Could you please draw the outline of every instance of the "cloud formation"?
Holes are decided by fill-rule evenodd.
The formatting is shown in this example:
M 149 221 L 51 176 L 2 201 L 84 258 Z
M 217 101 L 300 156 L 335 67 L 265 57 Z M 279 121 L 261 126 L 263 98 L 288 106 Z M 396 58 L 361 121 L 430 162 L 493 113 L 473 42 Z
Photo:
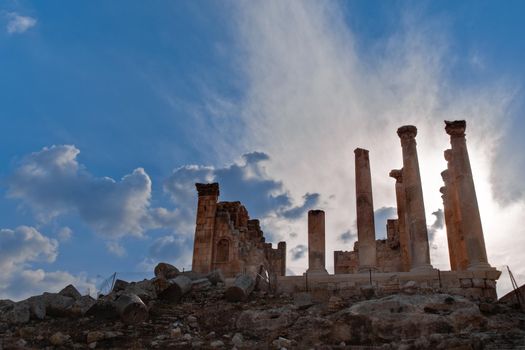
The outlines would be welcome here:
M 418 126 L 418 153 L 428 224 L 435 221 L 429 208 L 442 208 L 439 187 L 443 185 L 439 174 L 446 166 L 442 151 L 450 147 L 449 138 L 443 130 L 443 120 L 467 119 L 467 141 L 484 224 L 489 255 L 495 265 L 500 264 L 493 237 L 504 232 L 524 232 L 522 226 L 514 225 L 515 220 L 507 220 L 505 227 L 494 229 L 501 220 L 497 215 L 507 216 L 504 200 L 522 202 L 523 186 L 513 181 L 514 195 L 509 196 L 513 189 L 491 180 L 491 171 L 505 169 L 506 177 L 520 178 L 503 157 L 496 163 L 501 137 L 508 129 L 500 126 L 509 125 L 509 110 L 515 95 L 515 86 L 507 82 L 480 79 L 481 84 L 457 81 L 452 40 L 439 16 L 426 17 L 423 11 L 398 10 L 395 32 L 366 41 L 351 30 L 340 8 L 344 3 L 311 1 L 285 2 L 272 0 L 237 4 L 235 8 L 235 28 L 240 54 L 237 63 L 246 87 L 240 104 L 243 132 L 238 144 L 247 149 L 262 149 L 273 156 L 266 169 L 286 184 L 292 200 L 298 201 L 305 192 L 320 193 L 328 201 L 321 203 L 326 212 L 327 262 L 334 248 L 341 249 L 337 233 L 353 230 L 355 220 L 354 149 L 359 146 L 370 150 L 370 156 L 375 208 L 395 207 L 394 180 L 388 177 L 389 170 L 400 168 L 402 164 L 400 142 L 395 130 L 400 126 L 410 124 Z M 445 235 L 436 233 L 434 243 L 440 248 L 431 252 L 434 265 L 445 268 L 448 264 Z M 292 228 L 299 235 L 288 242 L 292 247 L 306 240 L 306 222 Z M 509 254 L 515 251 L 511 238 L 496 245 Z M 493 189 L 502 190 L 500 203 L 495 202 Z M 273 227 L 283 231 L 283 223 Z M 477 67 L 472 66 L 473 71 L 480 73 Z M 377 222 L 379 228 L 386 222 Z
M 28 16 L 22 16 L 15 12 L 7 13 L 7 21 L 6 30 L 8 34 L 23 33 L 29 29 L 37 24 L 37 20 L 35 18 Z
M 141 168 L 137 168 L 130 174 L 124 176 L 119 182 L 107 177 L 96 177 L 87 171 L 85 167 L 78 163 L 77 157 L 80 151 L 73 145 L 60 145 L 46 148 L 27 156 L 21 161 L 8 181 L 8 196 L 22 201 L 25 205 L 29 206 L 43 222 L 59 215 L 73 212 L 77 214 L 92 228 L 97 232 L 111 238 L 117 238 L 127 235 L 140 236 L 147 228 L 146 224 L 153 225 L 154 219 L 150 218 L 149 212 L 151 193 L 151 181 L 147 173 Z
M 83 275 L 76 276 L 64 271 L 46 271 L 42 269 L 32 269 L 31 264 L 37 262 L 53 263 L 57 259 L 59 243 L 55 240 L 48 238 L 33 227 L 21 226 L 14 229 L 0 229 L 0 268 L 2 272 L 0 276 L 0 299 L 5 298 L 17 300 L 47 291 L 55 292 L 69 284 L 73 284 L 84 293 L 89 288 L 91 292 L 96 289 L 94 283 L 90 281 Z

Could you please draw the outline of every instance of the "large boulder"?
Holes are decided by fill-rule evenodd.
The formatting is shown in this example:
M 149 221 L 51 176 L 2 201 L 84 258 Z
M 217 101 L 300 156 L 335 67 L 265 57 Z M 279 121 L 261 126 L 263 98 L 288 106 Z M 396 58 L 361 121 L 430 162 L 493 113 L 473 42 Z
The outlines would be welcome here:
M 63 296 L 70 297 L 76 300 L 81 298 L 81 295 L 79 291 L 71 284 L 69 284 L 69 285 L 62 289 L 58 294 Z
M 10 300 L 0 300 L 0 321 L 13 324 L 21 324 L 29 322 L 31 313 L 27 304 L 16 303 Z
M 332 336 L 336 341 L 343 341 L 350 344 L 365 344 L 377 342 L 389 342 L 398 339 L 415 339 L 421 337 L 427 337 L 433 334 L 461 333 L 467 330 L 481 330 L 486 322 L 477 305 L 462 297 L 454 297 L 444 294 L 422 295 L 410 295 L 398 294 L 379 299 L 363 301 L 356 304 L 335 314 L 330 317 L 333 323 Z
M 177 277 L 180 273 L 180 271 L 174 266 L 170 264 L 161 262 L 154 269 L 155 278 L 156 277 L 161 277 L 167 279 L 171 279 Z

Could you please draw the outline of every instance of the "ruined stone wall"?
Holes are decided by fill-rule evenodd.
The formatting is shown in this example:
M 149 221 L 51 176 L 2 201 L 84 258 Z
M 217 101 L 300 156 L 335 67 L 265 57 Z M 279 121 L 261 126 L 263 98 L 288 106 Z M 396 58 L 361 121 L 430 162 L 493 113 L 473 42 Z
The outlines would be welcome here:
M 192 271 L 206 273 L 219 268 L 226 277 L 233 277 L 240 273 L 260 273 L 261 269 L 269 272 L 271 268 L 278 276 L 285 276 L 286 264 L 286 242 L 280 242 L 277 249 L 268 248 L 258 220 L 251 220 L 247 210 L 239 201 L 231 202 L 218 202 L 219 190 L 218 184 L 196 184 L 199 196 L 197 212 Z
M 399 239 L 398 220 L 387 220 L 387 239 L 375 241 L 376 255 L 376 267 L 375 271 L 382 272 L 388 272 L 403 271 L 404 268 L 402 263 Z M 359 273 L 359 241 L 355 242 L 353 251 L 334 251 L 334 274 Z

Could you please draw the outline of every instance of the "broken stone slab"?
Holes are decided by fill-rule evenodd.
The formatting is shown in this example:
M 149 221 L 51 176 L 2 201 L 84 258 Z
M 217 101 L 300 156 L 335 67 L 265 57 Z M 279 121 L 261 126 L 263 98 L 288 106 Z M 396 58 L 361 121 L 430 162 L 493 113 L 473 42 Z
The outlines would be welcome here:
M 98 319 L 114 319 L 118 318 L 118 314 L 115 303 L 109 297 L 98 298 L 95 304 L 90 307 L 85 314 L 85 316 L 89 316 L 94 317 Z
M 220 269 L 216 269 L 206 275 L 206 277 L 211 283 L 211 284 L 215 286 L 219 283 L 224 283 L 225 281 L 224 275 Z
M 31 315 L 29 305 L 21 303 L 16 303 L 10 300 L 0 300 L 0 321 L 12 324 L 23 324 L 29 322 Z
M 201 279 L 193 280 L 192 283 L 192 289 L 193 291 L 206 290 L 210 288 L 212 284 L 209 279 L 205 278 Z
M 63 296 L 70 297 L 76 300 L 81 298 L 82 295 L 80 293 L 72 284 L 70 284 L 68 285 L 60 291 L 59 290 L 58 294 Z
M 167 300 L 173 302 L 179 302 L 183 295 L 184 295 L 190 291 L 192 287 L 192 283 L 191 279 L 182 275 L 180 275 L 175 278 L 168 280 L 169 286 L 159 294 L 159 299 Z
M 82 296 L 77 300 L 76 300 L 69 310 L 72 316 L 80 317 L 85 315 L 88 310 L 96 303 L 96 300 L 90 296 L 88 295 L 84 295 L 86 296 Z
M 180 273 L 180 271 L 174 266 L 170 264 L 161 262 L 154 268 L 154 271 L 155 277 L 161 277 L 167 279 L 171 279 L 177 277 Z
M 294 305 L 300 310 L 306 309 L 314 305 L 313 298 L 311 294 L 306 292 L 298 292 L 300 293 L 295 293 L 293 296 L 294 301 Z
M 112 292 L 117 292 L 125 290 L 130 284 L 129 282 L 119 279 L 117 279 L 114 284 L 113 287 Z
M 273 331 L 275 330 L 291 326 L 298 318 L 298 313 L 285 307 L 278 308 L 263 310 L 246 310 L 241 313 L 236 321 L 236 328 L 245 332 Z
M 234 285 L 225 290 L 225 298 L 229 301 L 233 302 L 246 300 L 255 287 L 255 279 L 248 275 L 239 275 L 235 280 Z
M 148 302 L 157 298 L 157 294 L 156 289 L 154 285 L 151 280 L 146 280 L 138 282 L 132 282 L 124 289 L 123 293 L 128 294 L 134 294 L 138 296 L 142 300 L 145 302 Z
M 132 294 L 122 294 L 116 299 L 115 303 L 116 309 L 122 321 L 127 324 L 135 324 L 140 323 L 148 319 L 148 310 L 146 306 L 139 296 Z

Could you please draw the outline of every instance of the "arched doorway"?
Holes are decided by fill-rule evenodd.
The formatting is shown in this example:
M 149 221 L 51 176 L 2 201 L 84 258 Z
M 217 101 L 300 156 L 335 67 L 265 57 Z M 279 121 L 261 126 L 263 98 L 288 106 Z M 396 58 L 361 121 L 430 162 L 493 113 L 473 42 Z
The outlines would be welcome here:
M 216 257 L 216 262 L 221 263 L 228 262 L 229 260 L 229 247 L 230 243 L 229 240 L 225 239 L 221 239 L 217 244 Z

